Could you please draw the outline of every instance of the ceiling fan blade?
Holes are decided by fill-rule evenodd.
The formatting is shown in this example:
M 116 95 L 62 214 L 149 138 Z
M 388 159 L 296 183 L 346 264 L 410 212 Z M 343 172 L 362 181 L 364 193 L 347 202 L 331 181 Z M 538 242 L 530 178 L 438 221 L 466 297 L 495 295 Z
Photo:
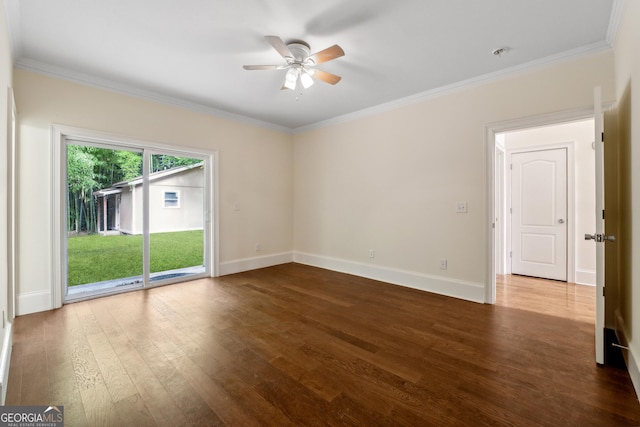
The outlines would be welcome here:
M 246 70 L 268 70 L 275 69 L 277 70 L 287 68 L 287 66 L 281 65 L 245 65 L 242 67 Z
M 341 79 L 341 77 L 334 74 L 330 73 L 320 70 L 314 69 L 314 73 L 311 73 L 312 77 L 314 78 L 333 85 L 337 84 Z
M 340 57 L 345 55 L 343 49 L 338 45 L 334 45 L 332 46 L 309 56 L 309 58 L 316 64 L 320 64 Z
M 286 59 L 293 58 L 293 56 L 291 52 L 281 38 L 277 36 L 265 36 L 265 38 L 271 45 L 282 57 Z

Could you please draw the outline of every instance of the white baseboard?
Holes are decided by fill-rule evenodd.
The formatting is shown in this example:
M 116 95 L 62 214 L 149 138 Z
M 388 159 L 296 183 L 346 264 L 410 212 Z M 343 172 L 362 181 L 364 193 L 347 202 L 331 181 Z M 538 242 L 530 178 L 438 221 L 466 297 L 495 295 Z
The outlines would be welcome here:
M 16 301 L 16 314 L 17 316 L 50 310 L 52 309 L 51 291 L 47 290 L 45 291 L 38 291 L 19 294 Z
M 619 310 L 616 308 L 615 317 L 615 328 L 617 337 L 621 345 L 629 349 L 622 351 L 630 377 L 636 393 L 636 397 L 640 399 L 640 370 L 639 366 L 640 358 L 640 354 L 634 351 L 634 346 L 629 346 L 629 339 L 628 330 Z
M 407 287 L 475 302 L 484 303 L 485 291 L 483 284 L 457 280 L 415 272 L 368 264 L 298 252 L 294 252 L 294 262 L 368 278 Z
M 8 322 L 5 328 L 5 332 L 0 355 L 0 405 L 5 405 L 10 364 L 12 348 L 12 322 Z
M 629 349 L 628 355 L 627 368 L 635 390 L 636 392 L 636 397 L 640 399 L 640 370 L 638 364 L 639 359 L 634 353 L 632 349 Z
M 231 274 L 262 268 L 293 262 L 293 252 L 284 252 L 286 253 L 281 253 L 262 256 L 222 262 L 219 265 L 219 276 Z
M 592 270 L 584 270 L 576 269 L 575 274 L 575 283 L 585 285 L 596 286 L 596 271 Z

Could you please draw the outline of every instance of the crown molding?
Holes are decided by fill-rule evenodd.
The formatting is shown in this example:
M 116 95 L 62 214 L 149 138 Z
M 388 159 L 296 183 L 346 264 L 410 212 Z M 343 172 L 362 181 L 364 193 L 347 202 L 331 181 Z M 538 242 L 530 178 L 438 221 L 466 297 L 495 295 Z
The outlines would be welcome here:
M 615 43 L 622 19 L 624 9 L 626 4 L 625 0 L 614 0 L 612 6 L 609 24 L 606 36 L 606 41 L 613 47 Z
M 148 90 L 79 72 L 26 58 L 18 58 L 13 65 L 17 68 L 80 84 L 97 88 L 175 107 L 213 116 L 284 133 L 292 134 L 291 128 L 233 113 L 198 103 Z
M 604 52 L 612 49 L 611 45 L 605 41 L 596 43 L 573 49 L 523 64 L 440 87 L 365 109 L 293 129 L 294 134 L 302 133 L 360 119 L 381 113 L 386 112 L 451 94 L 510 77 L 540 69 L 553 65 L 588 55 Z
M 608 40 L 588 45 L 508 68 L 426 91 L 368 108 L 296 128 L 292 128 L 221 110 L 201 104 L 101 78 L 26 58 L 19 58 L 15 63 L 15 67 L 29 71 L 54 77 L 69 81 L 131 96 L 188 110 L 263 128 L 290 134 L 298 134 L 356 120 L 423 102 L 503 79 L 571 60 L 584 56 L 604 52 L 613 48 Z M 618 27 L 625 0 L 615 0 L 612 12 L 612 20 Z

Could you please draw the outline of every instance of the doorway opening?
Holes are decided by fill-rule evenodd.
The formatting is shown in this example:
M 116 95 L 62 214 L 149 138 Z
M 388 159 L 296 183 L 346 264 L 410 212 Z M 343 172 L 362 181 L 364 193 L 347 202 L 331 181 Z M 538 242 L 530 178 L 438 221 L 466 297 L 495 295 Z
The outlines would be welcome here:
M 492 222 L 490 232 L 491 261 L 485 302 L 496 303 L 496 276 L 500 280 L 502 292 L 509 275 L 513 274 L 558 280 L 562 282 L 595 285 L 595 249 L 581 238 L 593 228 L 595 207 L 594 174 L 594 123 L 592 110 L 580 110 L 522 119 L 491 125 L 488 129 L 488 156 L 492 173 L 490 180 Z M 553 262 L 560 261 L 559 276 L 549 276 L 538 271 L 530 272 L 513 269 L 514 252 L 522 258 L 523 244 L 525 253 L 524 260 L 537 267 L 546 267 Z M 518 221 L 513 221 L 514 202 L 518 204 L 516 211 L 528 205 L 534 208 L 525 219 L 524 225 L 535 225 L 536 221 L 545 225 L 544 229 L 540 228 L 519 229 L 517 236 L 513 229 Z M 545 175 L 541 178 L 539 174 L 553 171 L 557 165 L 547 159 L 539 159 L 550 153 L 565 156 L 566 161 L 561 158 L 555 162 L 566 166 L 566 182 L 552 175 Z M 541 179 L 543 186 L 561 187 L 566 193 L 563 200 L 532 194 Z M 535 182 L 534 186 L 518 180 L 523 177 Z M 553 245 L 559 238 L 567 240 L 564 245 Z M 561 234 L 549 234 L 546 229 L 558 229 Z M 514 160 L 518 175 L 514 186 Z M 556 209 L 539 210 L 545 204 Z M 514 188 L 521 192 L 514 199 Z M 521 212 L 516 212 L 521 220 Z
M 594 118 L 585 119 L 501 132 L 496 135 L 496 147 L 500 154 L 496 158 L 496 176 L 502 176 L 502 180 L 496 186 L 496 211 L 502 212 L 502 221 L 496 223 L 497 248 L 502 248 L 495 263 L 496 274 L 503 285 L 499 288 L 503 292 L 508 291 L 509 274 L 553 280 L 574 284 L 595 286 L 596 271 L 595 246 L 581 238 L 595 227 L 594 215 L 595 209 L 595 153 L 593 148 Z M 540 293 L 548 291 L 545 287 L 540 286 Z

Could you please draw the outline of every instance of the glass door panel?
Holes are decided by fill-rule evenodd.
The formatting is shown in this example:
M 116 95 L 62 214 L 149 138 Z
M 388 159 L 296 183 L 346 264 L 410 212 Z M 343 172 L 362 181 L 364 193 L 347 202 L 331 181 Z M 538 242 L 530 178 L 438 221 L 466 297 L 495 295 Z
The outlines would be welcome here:
M 107 148 L 89 144 L 67 142 L 67 300 L 110 291 L 123 287 L 143 287 L 143 207 L 142 152 L 136 150 Z
M 206 166 L 203 159 L 164 154 L 151 154 L 149 164 L 149 239 L 150 283 L 155 284 L 180 278 L 205 273 L 205 217 L 206 207 L 205 186 Z

